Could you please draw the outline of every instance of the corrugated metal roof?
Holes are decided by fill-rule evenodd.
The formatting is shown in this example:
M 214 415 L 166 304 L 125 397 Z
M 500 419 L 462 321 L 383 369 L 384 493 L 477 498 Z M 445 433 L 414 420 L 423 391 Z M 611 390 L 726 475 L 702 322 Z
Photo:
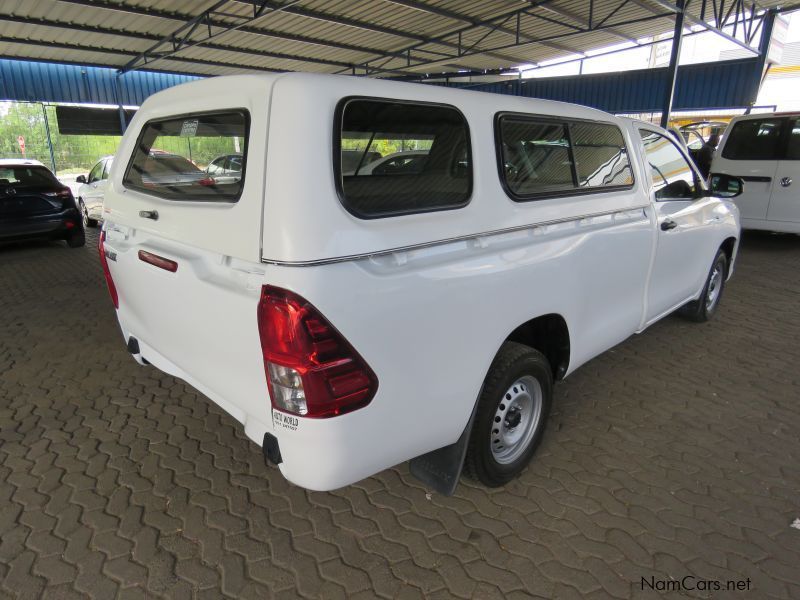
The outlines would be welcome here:
M 592 6 L 585 0 L 553 0 L 537 3 L 517 0 L 266 0 L 268 10 L 253 20 L 254 0 L 227 0 L 186 38 L 189 42 L 172 55 L 140 67 L 203 75 L 279 70 L 364 73 L 365 64 L 378 76 L 449 71 L 464 69 L 494 69 L 538 62 L 671 31 L 673 19 L 661 0 L 595 0 Z M 3 0 L 0 4 L 0 57 L 48 60 L 122 67 L 217 4 L 217 0 Z M 703 3 L 690 3 L 689 13 L 697 19 Z M 758 0 L 760 8 L 778 6 L 780 1 Z

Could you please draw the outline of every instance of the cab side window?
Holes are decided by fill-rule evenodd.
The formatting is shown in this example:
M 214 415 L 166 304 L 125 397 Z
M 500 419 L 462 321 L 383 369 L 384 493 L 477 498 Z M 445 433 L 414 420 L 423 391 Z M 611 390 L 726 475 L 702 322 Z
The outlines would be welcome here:
M 640 133 L 650 168 L 653 187 L 656 201 L 675 200 L 692 200 L 700 196 L 701 188 L 694 172 L 687 160 L 670 139 L 658 133 L 640 128 Z
M 102 177 L 101 177 L 103 180 L 108 179 L 110 170 L 113 162 L 113 158 L 109 158 L 109 159 L 105 161 L 103 170 Z
M 93 167 L 89 174 L 87 183 L 92 183 L 101 179 L 102 175 L 104 161 L 100 161 Z

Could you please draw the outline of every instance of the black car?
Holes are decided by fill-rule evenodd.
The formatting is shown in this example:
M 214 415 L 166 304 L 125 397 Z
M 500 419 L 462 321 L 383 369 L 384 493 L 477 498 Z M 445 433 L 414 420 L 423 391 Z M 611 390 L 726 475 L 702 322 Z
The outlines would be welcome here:
M 85 245 L 85 235 L 81 216 L 70 189 L 58 181 L 51 171 L 36 161 L 17 160 L 0 160 L 0 242 L 8 242 L 35 239 L 65 240 L 70 247 L 80 247 Z

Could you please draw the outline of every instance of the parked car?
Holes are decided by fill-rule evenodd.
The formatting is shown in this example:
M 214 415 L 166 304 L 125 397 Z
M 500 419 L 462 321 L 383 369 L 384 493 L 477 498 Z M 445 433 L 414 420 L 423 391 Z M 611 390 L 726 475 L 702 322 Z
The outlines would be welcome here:
M 463 469 L 489 487 L 504 484 L 524 469 L 542 438 L 555 384 L 590 359 L 676 310 L 699 322 L 713 318 L 734 265 L 740 232 L 737 208 L 728 199 L 741 190 L 741 180 L 719 176 L 712 196 L 682 148 L 661 128 L 570 104 L 387 81 L 307 74 L 220 76 L 156 93 L 144 102 L 123 138 L 106 197 L 107 217 L 100 243 L 104 270 L 124 339 L 134 358 L 189 382 L 243 424 L 245 432 L 292 483 L 311 489 L 330 491 L 410 459 L 412 473 L 440 492 L 451 494 Z M 187 130 L 206 146 L 247 138 L 244 175 L 239 181 L 207 187 L 142 186 L 149 148 Z M 377 148 L 426 143 L 430 148 L 422 170 L 408 175 L 348 175 L 354 146 L 366 137 Z
M 384 175 L 417 174 L 423 170 L 428 154 L 427 150 L 421 150 L 417 151 L 401 151 L 388 154 L 385 156 L 361 167 L 358 171 L 358 175 Z
M 242 153 L 234 153 L 217 157 L 211 161 L 205 170 L 206 174 L 218 184 L 229 183 L 233 183 L 241 179 L 243 166 Z
M 96 227 L 103 217 L 103 203 L 110 170 L 113 163 L 114 156 L 107 156 L 102 158 L 95 164 L 87 175 L 79 175 L 76 179 L 76 183 L 81 183 L 77 193 L 78 206 L 83 218 L 83 222 L 86 227 Z
M 341 164 L 341 170 L 344 175 L 353 175 L 359 165 L 366 165 L 382 158 L 381 153 L 367 148 L 361 150 L 355 149 L 342 149 L 340 158 Z M 365 141 L 361 140 L 362 143 L 369 143 L 369 139 Z
M 676 141 L 683 151 L 691 156 L 691 153 L 687 144 L 687 140 L 679 129 L 673 126 L 671 126 L 666 129 L 670 135 L 672 135 L 674 141 Z M 693 160 L 695 158 L 692 156 Z
M 129 166 L 131 173 L 131 180 L 135 179 L 140 186 L 156 188 L 174 188 L 186 186 L 212 186 L 215 182 L 190 159 L 181 155 L 162 151 L 151 152 L 146 156 L 142 156 L 140 161 L 133 163 Z
M 741 212 L 742 226 L 746 228 L 800 234 L 800 113 L 774 113 L 738 116 L 734 118 L 722 138 L 711 167 L 711 177 L 722 175 L 735 175 L 746 181 L 747 189 L 736 201 Z
M 697 162 L 699 152 L 709 139 L 711 135 L 715 135 L 721 136 L 729 123 L 722 121 L 697 121 L 681 126 L 679 131 L 687 146 L 689 154 L 693 161 Z
M 9 242 L 33 239 L 64 239 L 70 247 L 79 247 L 85 245 L 85 237 L 79 213 L 70 189 L 58 181 L 51 171 L 35 160 L 17 159 L 2 159 L 0 163 L 0 242 Z

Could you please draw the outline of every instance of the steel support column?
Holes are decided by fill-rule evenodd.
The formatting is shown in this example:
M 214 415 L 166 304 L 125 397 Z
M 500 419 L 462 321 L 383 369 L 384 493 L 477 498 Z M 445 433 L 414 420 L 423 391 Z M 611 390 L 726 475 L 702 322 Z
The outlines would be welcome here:
M 663 108 L 660 123 L 662 127 L 667 128 L 672 107 L 679 60 L 681 48 L 685 13 L 685 0 L 677 0 L 676 4 L 677 10 L 675 17 L 675 24 L 669 65 L 667 76 Z
M 744 114 L 750 114 L 752 109 L 756 103 L 758 95 L 771 66 L 768 60 L 769 48 L 771 43 L 775 19 L 780 9 L 769 9 L 764 13 L 761 29 L 761 35 L 758 48 L 760 55 L 753 77 L 758 80 L 758 84 L 755 89 L 749 105 Z
M 127 127 L 126 117 L 123 105 L 122 84 L 121 77 L 125 74 L 118 72 L 115 78 L 115 90 L 117 102 L 117 107 L 121 133 L 124 134 Z
M 54 151 L 46 108 L 46 106 L 43 102 L 41 105 L 42 106 L 43 116 L 48 146 L 52 168 L 54 174 L 57 172 Z

